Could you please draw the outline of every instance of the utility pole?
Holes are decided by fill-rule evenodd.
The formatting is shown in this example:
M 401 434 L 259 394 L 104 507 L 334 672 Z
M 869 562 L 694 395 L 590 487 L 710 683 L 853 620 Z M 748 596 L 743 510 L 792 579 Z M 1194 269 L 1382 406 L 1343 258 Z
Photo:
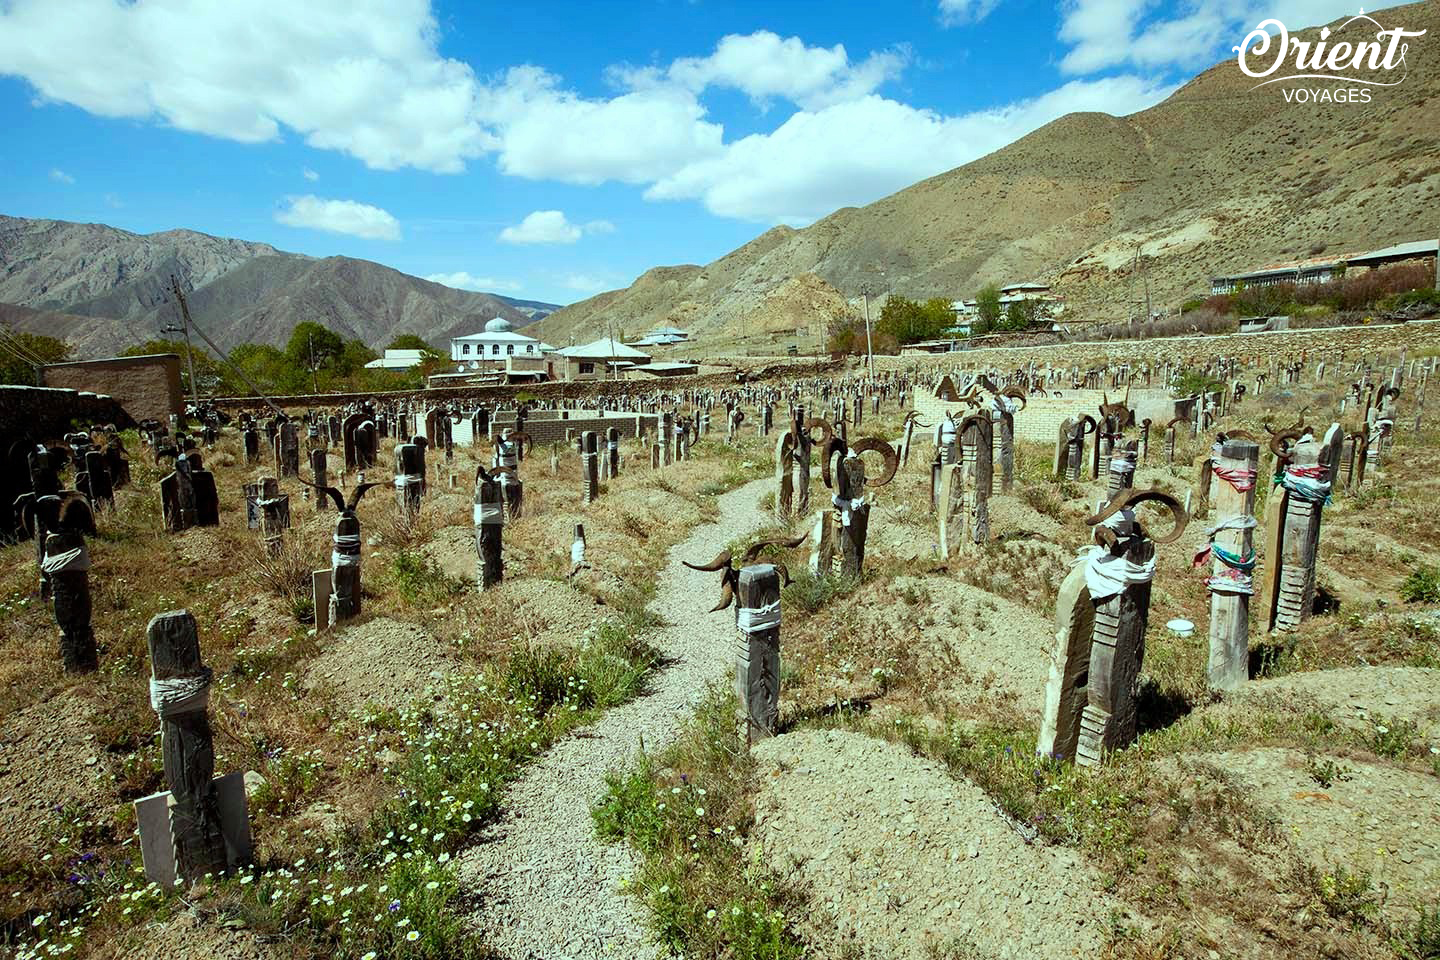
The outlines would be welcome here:
M 312 374 L 312 385 L 314 394 L 318 394 L 318 367 L 315 361 L 315 357 L 313 347 L 313 333 L 308 333 L 307 338 L 310 363 L 310 367 Z
M 871 331 L 871 322 L 869 310 L 870 287 L 867 283 L 862 289 L 864 297 L 864 313 L 866 329 L 867 347 L 867 355 L 869 375 L 873 381 L 874 376 L 873 353 L 873 343 Z
M 198 385 L 195 375 L 193 364 L 193 351 L 189 334 L 190 322 L 190 317 L 186 300 L 176 277 L 172 274 L 170 278 L 171 288 L 178 301 L 181 311 L 186 351 L 188 371 L 192 393 L 192 401 L 198 411 Z

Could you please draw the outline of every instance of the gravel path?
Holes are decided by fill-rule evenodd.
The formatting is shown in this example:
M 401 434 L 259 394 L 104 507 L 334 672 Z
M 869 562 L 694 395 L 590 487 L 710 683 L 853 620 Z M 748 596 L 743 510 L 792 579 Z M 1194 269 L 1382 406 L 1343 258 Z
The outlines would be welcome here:
M 589 809 L 603 791 L 603 774 L 630 761 L 641 738 L 650 752 L 666 745 L 699 704 L 709 683 L 722 676 L 734 657 L 730 615 L 706 613 L 718 598 L 718 575 L 688 570 L 679 561 L 707 562 L 731 541 L 763 525 L 767 519 L 756 506 L 768 483 L 764 478 L 720 497 L 717 521 L 697 527 L 689 538 L 670 550 L 653 607 L 669 623 L 650 640 L 668 660 L 665 668 L 653 677 L 649 693 L 606 713 L 596 724 L 558 743 L 511 787 L 505 799 L 506 814 L 485 840 L 462 856 L 459 866 L 462 883 L 482 893 L 473 920 L 491 945 L 511 960 L 586 960 L 603 957 L 637 958 L 656 955 L 641 904 L 618 890 L 620 881 L 634 870 L 627 846 L 601 843 L 595 836 Z

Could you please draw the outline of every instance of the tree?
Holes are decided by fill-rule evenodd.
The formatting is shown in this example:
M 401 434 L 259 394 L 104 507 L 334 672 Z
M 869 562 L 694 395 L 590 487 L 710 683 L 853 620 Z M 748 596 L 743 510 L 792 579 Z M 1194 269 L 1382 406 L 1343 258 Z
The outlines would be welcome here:
M 62 362 L 68 358 L 69 350 L 65 342 L 48 336 L 0 328 L 0 383 L 33 386 L 37 385 L 37 380 L 34 360 L 44 364 Z
M 285 354 L 296 366 L 308 370 L 317 370 L 328 365 L 342 354 L 346 345 L 340 335 L 335 333 L 321 324 L 311 321 L 303 321 L 294 328 L 285 348 Z
M 1027 329 L 1037 318 L 1039 310 L 1039 304 L 1032 300 L 1018 300 L 1010 302 L 1006 307 L 1003 320 L 998 324 L 998 329 L 1010 331 L 1021 331 Z
M 385 349 L 390 350 L 421 350 L 433 353 L 439 352 L 420 336 L 410 333 L 404 333 L 395 336 Z
M 339 377 L 348 377 L 363 369 L 365 364 L 377 358 L 377 354 L 360 340 L 356 339 L 345 342 L 332 365 L 335 375 Z
M 891 295 L 887 300 L 876 327 L 877 332 L 899 344 L 910 343 L 937 338 L 954 324 L 954 316 L 949 302 L 941 298 L 933 298 L 922 303 L 899 295 Z
M 983 287 L 977 295 L 977 317 L 972 326 L 972 333 L 977 335 L 987 333 L 996 328 L 1001 320 L 1000 290 L 996 284 L 990 283 Z

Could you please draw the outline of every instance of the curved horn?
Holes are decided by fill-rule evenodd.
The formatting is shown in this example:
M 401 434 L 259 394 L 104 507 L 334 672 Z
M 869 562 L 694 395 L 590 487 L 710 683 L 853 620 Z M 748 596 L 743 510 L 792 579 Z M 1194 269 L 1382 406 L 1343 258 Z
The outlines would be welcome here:
M 1180 537 L 1188 523 L 1189 518 L 1180 502 L 1173 496 L 1158 489 L 1142 490 L 1131 488 L 1123 491 L 1100 512 L 1086 519 L 1086 523 L 1092 526 L 1100 524 L 1123 509 L 1133 507 L 1145 502 L 1156 502 L 1168 507 L 1174 520 L 1174 528 L 1163 537 L 1149 536 L 1153 543 L 1162 544 L 1173 542 Z
M 707 564 L 701 565 L 696 565 L 682 559 L 682 564 L 691 569 L 704 572 L 710 572 L 727 569 L 731 566 L 732 556 L 730 550 L 723 550 L 711 561 Z
M 303 484 L 313 488 L 329 496 L 336 505 L 337 511 L 344 512 L 346 508 L 341 492 L 333 486 L 321 486 L 297 476 L 297 479 Z
M 833 456 L 837 451 L 842 459 L 848 454 L 846 442 L 838 437 L 832 437 L 823 449 L 821 461 L 821 470 L 822 480 L 826 488 L 833 488 L 833 480 L 830 467 Z
M 772 546 L 778 546 L 787 549 L 792 549 L 801 545 L 808 536 L 808 531 L 794 538 L 790 539 L 781 538 L 763 539 L 750 546 L 743 556 L 743 562 L 747 564 L 754 562 L 765 547 Z
M 827 420 L 812 417 L 807 419 L 803 426 L 807 433 L 818 426 L 822 431 L 822 437 L 820 441 L 820 445 L 823 449 L 827 448 L 834 434 L 834 428 Z
M 728 579 L 722 584 L 721 599 L 709 612 L 717 612 L 729 607 L 734 598 L 734 587 Z
M 1254 434 L 1245 430 L 1232 430 L 1217 432 L 1217 440 L 1223 444 L 1227 440 L 1239 439 L 1257 443 L 1261 440 Z
M 1020 401 L 1022 411 L 1027 403 L 1027 395 L 1025 391 L 1019 387 L 1013 385 L 1005 388 L 999 395 Z
M 877 437 L 866 437 L 857 441 L 852 447 L 851 452 L 857 456 L 865 452 L 879 452 L 883 458 L 884 466 L 884 471 L 880 478 L 867 478 L 867 486 L 882 486 L 892 481 L 899 467 L 899 455 L 887 441 Z
M 356 509 L 363 495 L 371 489 L 377 487 L 385 485 L 381 482 L 367 482 L 356 487 L 351 496 L 351 501 L 348 508 L 352 512 Z

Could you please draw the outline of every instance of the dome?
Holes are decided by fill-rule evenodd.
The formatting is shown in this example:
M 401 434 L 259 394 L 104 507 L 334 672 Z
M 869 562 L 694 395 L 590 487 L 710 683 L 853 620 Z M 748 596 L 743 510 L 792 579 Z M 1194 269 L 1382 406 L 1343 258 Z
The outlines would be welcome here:
M 506 333 L 511 332 L 512 326 L 510 322 L 502 317 L 496 317 L 486 322 L 485 329 L 485 333 Z

